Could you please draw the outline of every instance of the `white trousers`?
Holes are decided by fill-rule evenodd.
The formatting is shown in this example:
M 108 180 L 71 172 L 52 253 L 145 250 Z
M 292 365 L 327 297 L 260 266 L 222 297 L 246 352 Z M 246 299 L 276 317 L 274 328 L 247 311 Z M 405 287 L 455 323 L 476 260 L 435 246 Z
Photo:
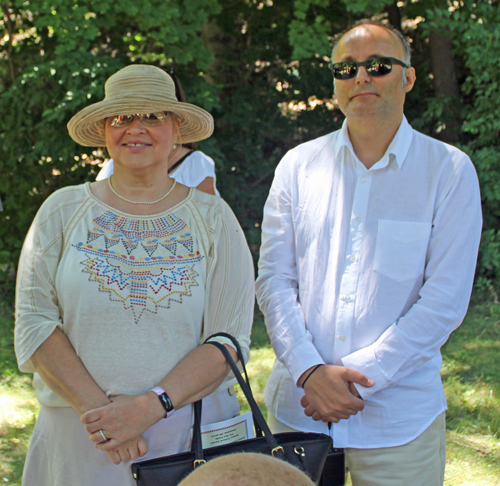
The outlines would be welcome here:
M 365 449 L 345 448 L 346 469 L 350 473 L 353 486 L 443 486 L 446 454 L 446 443 L 445 412 L 442 412 L 434 421 L 421 435 L 412 441 L 401 446 L 371 449 Z M 273 433 L 296 431 L 278 420 L 272 413 L 268 411 L 268 423 Z

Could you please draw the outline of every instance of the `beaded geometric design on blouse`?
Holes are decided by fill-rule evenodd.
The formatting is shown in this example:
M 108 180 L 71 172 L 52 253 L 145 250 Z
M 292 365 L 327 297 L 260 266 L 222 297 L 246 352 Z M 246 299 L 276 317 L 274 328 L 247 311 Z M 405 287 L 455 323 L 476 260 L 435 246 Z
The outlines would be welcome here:
M 98 282 L 100 291 L 108 293 L 111 301 L 122 302 L 125 309 L 130 309 L 137 324 L 145 311 L 157 313 L 159 307 L 169 308 L 172 302 L 182 303 L 182 299 L 191 296 L 191 287 L 200 285 L 197 280 L 199 275 L 194 268 L 204 257 L 199 251 L 194 249 L 194 242 L 188 226 L 182 219 L 171 213 L 161 217 L 145 220 L 119 216 L 111 211 L 107 211 L 93 220 L 93 228 L 87 232 L 87 241 L 71 245 L 87 257 L 80 263 L 84 266 L 84 272 L 90 274 L 89 281 Z

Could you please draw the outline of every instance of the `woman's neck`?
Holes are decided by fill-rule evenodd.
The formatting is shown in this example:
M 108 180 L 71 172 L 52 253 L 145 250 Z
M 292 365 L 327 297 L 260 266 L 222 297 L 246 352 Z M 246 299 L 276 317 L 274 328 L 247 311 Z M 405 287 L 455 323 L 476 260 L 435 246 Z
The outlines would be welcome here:
M 175 149 L 172 150 L 169 157 L 168 164 L 169 169 L 178 161 L 192 150 L 182 145 L 178 145 Z

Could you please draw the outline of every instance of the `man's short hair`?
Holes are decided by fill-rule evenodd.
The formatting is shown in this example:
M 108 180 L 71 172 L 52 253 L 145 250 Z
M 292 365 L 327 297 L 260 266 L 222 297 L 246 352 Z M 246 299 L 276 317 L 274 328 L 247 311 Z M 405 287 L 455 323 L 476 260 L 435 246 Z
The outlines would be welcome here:
M 341 38 L 346 34 L 355 28 L 359 26 L 366 25 L 373 25 L 381 27 L 385 29 L 396 36 L 400 42 L 403 48 L 404 55 L 402 61 L 406 63 L 409 67 L 411 64 L 411 47 L 409 41 L 409 39 L 405 36 L 397 29 L 390 24 L 389 23 L 376 20 L 368 19 L 362 19 L 357 21 L 350 27 L 339 34 L 335 35 L 332 47 L 332 53 L 331 58 L 333 63 L 334 56 L 337 46 Z

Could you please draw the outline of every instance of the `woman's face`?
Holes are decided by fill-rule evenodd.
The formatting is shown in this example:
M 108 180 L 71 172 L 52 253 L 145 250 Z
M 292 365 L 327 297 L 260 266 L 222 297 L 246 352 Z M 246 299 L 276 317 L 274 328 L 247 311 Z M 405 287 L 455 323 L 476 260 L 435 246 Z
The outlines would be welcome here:
M 108 153 L 115 163 L 115 170 L 123 168 L 141 171 L 162 166 L 168 171 L 168 161 L 169 155 L 176 141 L 178 130 L 180 123 L 169 113 L 164 121 L 156 126 L 145 125 L 136 115 L 131 124 L 124 127 L 111 127 L 112 117 L 105 119 L 105 136 Z

